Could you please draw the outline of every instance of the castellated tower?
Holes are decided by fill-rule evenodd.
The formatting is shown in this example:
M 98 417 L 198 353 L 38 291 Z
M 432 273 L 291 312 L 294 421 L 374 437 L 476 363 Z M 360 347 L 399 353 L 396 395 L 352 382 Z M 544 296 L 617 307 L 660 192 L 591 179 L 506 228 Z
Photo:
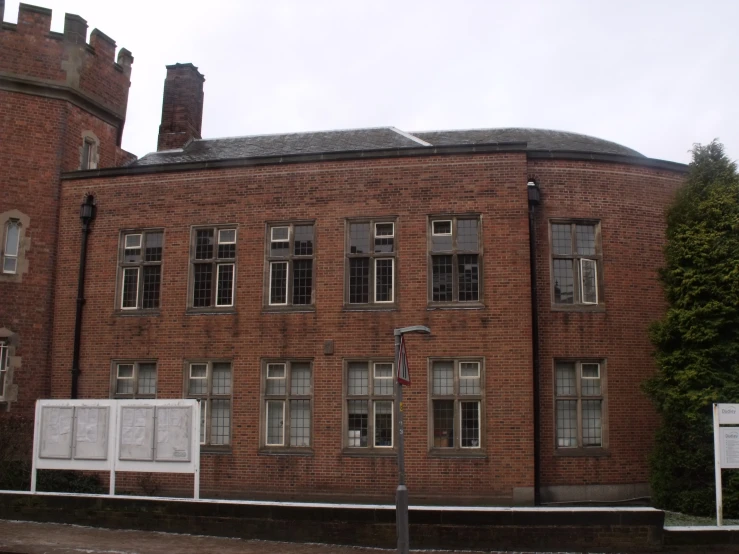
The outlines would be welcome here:
M 59 247 L 79 252 L 80 242 L 57 244 L 58 212 L 62 173 L 75 170 L 121 166 L 135 158 L 120 148 L 125 119 L 133 58 L 129 51 L 121 48 L 115 60 L 116 43 L 98 29 L 93 30 L 87 43 L 87 22 L 77 15 L 65 14 L 64 33 L 50 32 L 52 10 L 20 3 L 17 25 L 3 22 L 4 0 L 0 0 L 0 173 L 0 418 L 7 413 L 30 415 L 36 399 L 48 397 L 56 255 Z M 75 297 L 76 290 L 71 289 L 61 292 Z M 74 320 L 74 312 L 63 315 Z

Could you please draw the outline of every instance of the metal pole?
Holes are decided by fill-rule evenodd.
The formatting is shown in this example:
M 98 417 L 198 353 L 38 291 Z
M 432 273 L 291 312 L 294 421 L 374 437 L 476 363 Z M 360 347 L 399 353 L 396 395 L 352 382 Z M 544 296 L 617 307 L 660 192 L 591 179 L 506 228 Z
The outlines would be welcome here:
M 722 526 L 723 522 L 722 487 L 721 462 L 720 429 L 719 412 L 718 414 L 719 405 L 714 402 L 713 408 L 714 449 L 715 469 L 715 486 L 717 526 Z
M 397 453 L 399 483 L 396 492 L 396 517 L 397 539 L 397 550 L 399 554 L 408 554 L 409 550 L 408 500 L 408 492 L 405 479 L 404 437 L 402 385 L 395 378 L 396 394 L 395 412 L 398 423 L 398 455 Z M 396 333 L 394 337 L 395 341 L 395 359 L 397 365 L 398 361 L 401 334 Z
M 71 374 L 72 378 L 71 389 L 71 399 L 78 399 L 78 388 L 79 376 L 81 372 L 80 367 L 80 348 L 83 306 L 85 302 L 84 295 L 84 287 L 86 267 L 87 248 L 88 236 L 90 232 L 90 226 L 95 216 L 94 196 L 87 195 L 81 207 L 81 215 L 82 229 L 77 296 L 73 348 L 73 357 Z

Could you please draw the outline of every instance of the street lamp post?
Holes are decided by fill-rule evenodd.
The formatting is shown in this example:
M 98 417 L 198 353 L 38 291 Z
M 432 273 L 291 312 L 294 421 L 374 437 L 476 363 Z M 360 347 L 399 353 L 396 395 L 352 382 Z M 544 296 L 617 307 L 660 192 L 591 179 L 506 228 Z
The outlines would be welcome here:
M 396 395 L 395 412 L 398 423 L 398 476 L 399 482 L 396 491 L 396 518 L 397 540 L 397 550 L 399 554 L 408 554 L 409 550 L 408 498 L 408 490 L 406 484 L 404 452 L 404 431 L 402 385 L 398 379 L 397 374 L 400 370 L 401 361 L 399 358 L 401 338 L 404 334 L 415 333 L 430 334 L 430 329 L 425 326 L 419 325 L 394 329 L 396 371 Z

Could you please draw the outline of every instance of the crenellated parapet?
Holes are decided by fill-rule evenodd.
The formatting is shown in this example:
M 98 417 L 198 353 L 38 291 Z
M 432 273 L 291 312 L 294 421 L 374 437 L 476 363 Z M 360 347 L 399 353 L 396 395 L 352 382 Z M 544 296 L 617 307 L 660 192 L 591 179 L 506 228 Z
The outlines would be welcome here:
M 98 29 L 92 30 L 88 44 L 86 20 L 76 15 L 66 13 L 63 33 L 51 32 L 52 10 L 41 7 L 20 3 L 17 24 L 0 22 L 0 89 L 54 97 L 65 97 L 98 116 L 121 128 L 125 118 L 133 57 L 127 49 L 120 49 L 116 58 L 116 42 Z M 4 15 L 4 0 L 0 0 L 0 21 Z

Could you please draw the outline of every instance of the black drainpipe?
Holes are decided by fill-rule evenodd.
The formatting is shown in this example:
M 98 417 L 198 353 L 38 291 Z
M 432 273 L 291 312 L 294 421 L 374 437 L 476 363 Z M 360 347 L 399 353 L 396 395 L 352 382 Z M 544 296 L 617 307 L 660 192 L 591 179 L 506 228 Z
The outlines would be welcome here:
M 541 505 L 540 488 L 541 490 L 540 443 L 540 391 L 539 370 L 540 366 L 539 353 L 538 297 L 537 292 L 535 207 L 540 204 L 540 191 L 536 182 L 531 178 L 527 185 L 528 195 L 529 217 L 529 233 L 531 292 L 532 340 L 533 366 L 533 391 L 534 439 L 534 506 Z
M 79 367 L 81 334 L 82 316 L 82 309 L 85 302 L 84 295 L 84 286 L 86 265 L 87 245 L 87 241 L 90 230 L 90 225 L 94 219 L 96 210 L 94 198 L 92 194 L 87 194 L 80 208 L 80 216 L 82 227 L 80 259 L 76 308 L 72 370 L 71 399 L 78 399 L 78 386 L 79 376 L 81 372 Z

